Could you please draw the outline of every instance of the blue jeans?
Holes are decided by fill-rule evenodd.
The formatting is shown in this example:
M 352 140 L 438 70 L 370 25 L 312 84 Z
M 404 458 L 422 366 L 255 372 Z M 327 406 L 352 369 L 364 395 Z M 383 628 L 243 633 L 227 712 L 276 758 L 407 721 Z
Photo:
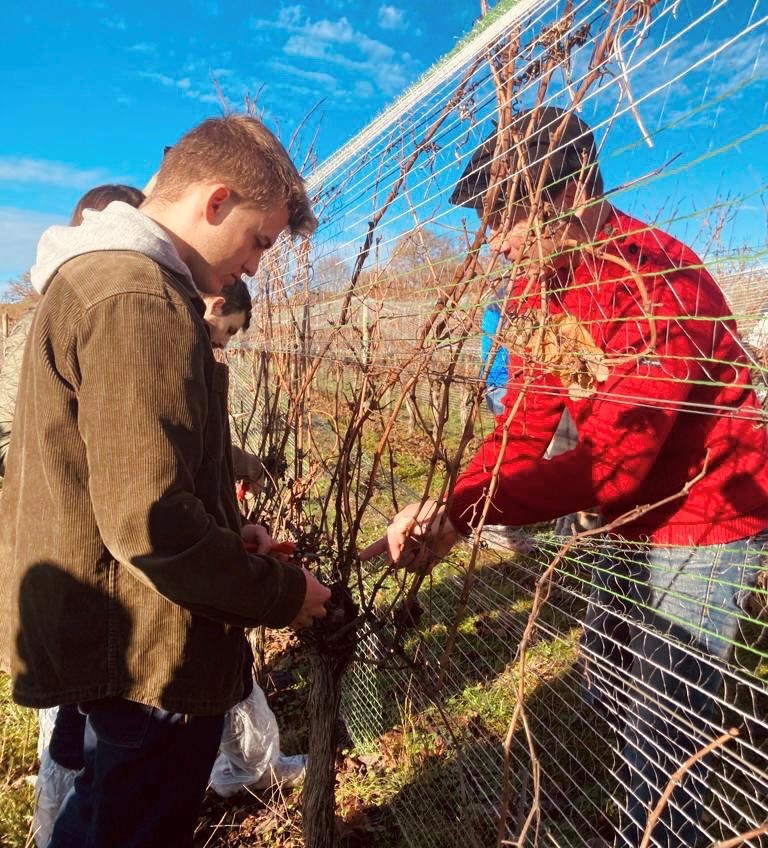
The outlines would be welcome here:
M 191 846 L 198 813 L 221 738 L 224 716 L 185 716 L 117 698 L 110 698 L 81 705 L 87 716 L 84 741 L 84 769 L 77 775 L 74 788 L 66 798 L 55 824 L 49 848 L 187 848 Z
M 720 733 L 708 725 L 715 713 L 715 699 L 722 685 L 722 672 L 738 633 L 740 593 L 753 582 L 759 568 L 762 540 L 750 539 L 712 547 L 661 547 L 608 539 L 606 555 L 592 568 L 592 586 L 581 645 L 589 696 L 616 732 L 620 755 L 617 776 L 627 795 L 620 821 L 617 845 L 636 848 L 642 839 L 649 812 L 655 806 L 673 773 L 692 755 Z M 674 790 L 652 834 L 652 843 L 668 848 L 693 848 L 704 834 L 698 825 L 707 790 L 707 766 L 700 760 Z

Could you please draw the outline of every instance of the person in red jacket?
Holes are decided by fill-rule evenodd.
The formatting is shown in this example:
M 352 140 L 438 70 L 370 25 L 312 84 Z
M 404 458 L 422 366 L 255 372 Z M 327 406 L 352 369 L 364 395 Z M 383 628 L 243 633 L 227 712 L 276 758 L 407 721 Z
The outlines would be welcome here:
M 553 107 L 520 114 L 512 128 L 519 141 L 504 151 L 495 133 L 474 153 L 450 201 L 489 214 L 490 247 L 513 263 L 504 343 L 510 354 L 507 392 L 497 426 L 462 473 L 447 501 L 412 504 L 394 517 L 386 536 L 362 554 L 365 558 L 387 550 L 393 563 L 426 569 L 466 534 L 473 535 L 489 500 L 485 524 L 527 525 L 597 506 L 610 532 L 600 546 L 604 553 L 592 570 L 592 587 L 581 646 L 588 674 L 590 702 L 613 723 L 620 752 L 619 778 L 628 792 L 616 838 L 621 846 L 639 846 L 649 814 L 676 768 L 713 737 L 715 701 L 738 625 L 740 593 L 755 577 L 768 516 L 767 435 L 734 320 L 719 288 L 694 252 L 671 236 L 616 209 L 605 199 L 592 132 L 581 119 Z M 654 840 L 664 848 L 694 846 L 701 835 L 699 814 L 708 770 L 700 762 L 675 789 L 654 830 Z M 566 411 L 579 433 L 577 447 L 548 459 L 544 452 Z M 529 200 L 535 186 L 544 187 L 537 205 Z

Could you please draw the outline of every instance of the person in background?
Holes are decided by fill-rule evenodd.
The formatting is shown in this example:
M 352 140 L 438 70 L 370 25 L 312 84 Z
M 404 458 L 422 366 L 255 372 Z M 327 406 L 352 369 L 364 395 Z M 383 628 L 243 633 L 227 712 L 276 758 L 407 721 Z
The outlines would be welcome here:
M 74 776 L 83 764 L 82 745 L 84 719 L 73 705 L 65 705 L 60 709 L 56 707 L 40 711 L 38 753 L 41 766 L 36 784 L 35 809 L 33 820 L 36 844 L 42 848 L 47 845 L 52 828 L 53 818 L 49 813 L 53 806 L 57 812 L 63 797 L 73 784 Z M 6 456 L 11 435 L 25 345 L 35 313 L 36 300 L 15 325 L 6 342 L 0 378 L 0 476 L 4 476 Z M 145 200 L 144 194 L 135 187 L 119 184 L 105 184 L 91 189 L 82 196 L 74 208 L 69 225 L 79 227 L 87 210 L 100 211 L 113 201 L 121 201 L 137 207 Z M 3 657 L 3 667 L 9 671 L 9 659 Z M 68 740 L 77 739 L 74 745 Z M 53 753 L 50 747 L 53 739 Z
M 238 280 L 232 284 L 222 289 L 221 293 L 216 295 L 203 295 L 203 301 L 205 305 L 204 319 L 207 324 L 212 345 L 216 349 L 224 349 L 238 332 L 246 332 L 250 326 L 252 307 L 250 293 L 246 284 L 243 280 Z
M 718 733 L 714 708 L 738 628 L 740 594 L 755 580 L 768 521 L 767 436 L 740 339 L 723 294 L 693 251 L 670 236 L 621 212 L 606 200 L 592 132 L 577 116 L 552 107 L 518 114 L 513 125 L 516 146 L 498 151 L 496 133 L 475 152 L 453 194 L 452 202 L 490 215 L 491 245 L 521 271 L 509 295 L 510 314 L 523 338 L 510 355 L 506 412 L 524 392 L 524 401 L 508 424 L 504 415 L 461 475 L 447 501 L 410 504 L 393 519 L 385 537 L 361 554 L 365 558 L 388 551 L 391 561 L 410 568 L 428 568 L 477 525 L 499 459 L 500 465 L 488 517 L 491 522 L 515 526 L 547 521 L 597 504 L 606 523 L 621 520 L 594 568 L 581 653 L 591 670 L 586 682 L 590 699 L 614 729 L 619 758 L 616 779 L 626 790 L 616 844 L 638 848 L 649 816 L 676 769 Z M 707 769 L 700 761 L 675 786 L 652 834 L 662 848 L 690 848 L 698 843 Z M 536 355 L 535 328 L 541 326 L 541 299 L 546 297 L 545 328 L 560 340 L 560 352 L 571 350 L 570 364 Z M 548 459 L 544 453 L 566 409 L 579 435 L 575 448 Z M 538 226 L 531 227 L 532 204 L 527 186 L 542 186 Z M 497 190 L 490 182 L 491 162 L 499 155 L 504 177 Z
M 496 351 L 486 377 L 486 393 L 485 397 L 488 408 L 496 417 L 504 412 L 503 398 L 507 390 L 508 354 L 506 347 L 500 343 Z M 504 298 L 502 292 L 497 292 L 494 299 L 483 310 L 481 321 L 481 359 L 483 372 L 487 365 L 490 354 L 501 320 L 501 307 Z
M 187 133 L 164 158 L 152 195 L 139 210 L 118 201 L 99 213 L 86 214 L 80 228 L 53 227 L 41 239 L 31 281 L 41 295 L 24 360 L 0 512 L 0 566 L 13 611 L 2 632 L 12 656 L 12 694 L 17 703 L 38 708 L 75 702 L 86 715 L 85 763 L 56 821 L 50 847 L 133 848 L 192 844 L 197 813 L 220 742 L 225 712 L 249 694 L 251 656 L 243 629 L 260 625 L 304 627 L 325 614 L 330 592 L 308 570 L 246 551 L 235 501 L 226 398 L 226 372 L 214 358 L 199 292 L 215 295 L 243 275 L 255 275 L 261 257 L 285 231 L 308 236 L 317 226 L 300 176 L 280 142 L 256 118 L 229 115 L 207 120 Z
M 208 327 L 211 343 L 214 349 L 224 350 L 235 335 L 239 332 L 245 332 L 249 329 L 252 311 L 252 305 L 250 293 L 244 280 L 238 280 L 232 285 L 225 287 L 219 295 L 202 295 L 205 306 L 204 319 Z M 259 457 L 233 443 L 231 448 L 237 500 L 242 512 L 247 502 L 252 502 L 263 486 L 265 477 L 265 469 Z
M 281 753 L 278 724 L 262 690 L 254 679 L 251 694 L 227 712 L 218 755 L 212 769 L 210 782 L 212 790 L 222 797 L 229 797 L 246 788 L 263 789 L 276 785 L 291 787 L 303 778 L 306 766 L 306 755 L 287 756 Z M 290 563 L 291 555 L 276 552 L 291 545 L 276 545 L 267 528 L 256 521 L 248 520 L 267 474 L 259 457 L 233 443 L 231 447 L 237 501 L 243 515 L 241 534 L 248 548 Z M 222 351 L 236 334 L 249 328 L 252 308 L 250 293 L 244 281 L 239 280 L 225 288 L 219 296 L 204 295 L 205 317 L 213 347 Z
M 49 813 L 53 806 L 57 812 L 63 796 L 72 786 L 75 774 L 83 765 L 82 741 L 85 721 L 73 704 L 41 711 L 38 753 L 41 765 L 36 786 L 34 825 L 36 843 L 42 848 L 49 842 L 53 820 Z M 25 346 L 35 312 L 36 301 L 14 327 L 6 342 L 2 368 L 0 372 L 0 476 L 4 476 L 6 456 L 10 440 Z M 105 184 L 91 189 L 82 196 L 74 208 L 69 224 L 74 227 L 81 224 L 86 210 L 101 211 L 113 201 L 121 201 L 137 208 L 144 200 L 144 194 L 135 187 L 119 184 Z M 3 667 L 9 671 L 9 659 L 4 656 Z
M 0 477 L 5 476 L 5 462 L 10 439 L 25 343 L 34 315 L 34 303 L 29 309 L 15 324 L 4 344 L 4 352 L 0 374 Z M 105 184 L 87 191 L 78 202 L 71 216 L 70 226 L 77 226 L 82 222 L 84 212 L 89 209 L 98 211 L 104 208 L 115 199 L 137 207 L 144 201 L 144 194 L 135 187 L 119 184 Z

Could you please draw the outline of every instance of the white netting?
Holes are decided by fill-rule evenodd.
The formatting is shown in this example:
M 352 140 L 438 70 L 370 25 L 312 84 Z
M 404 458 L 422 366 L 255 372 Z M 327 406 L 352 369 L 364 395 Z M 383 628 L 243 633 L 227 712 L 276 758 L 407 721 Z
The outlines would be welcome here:
M 410 845 L 510 844 L 579 846 L 597 838 L 616 845 L 761 845 L 768 804 L 768 647 L 766 580 L 757 518 L 740 534 L 732 514 L 759 515 L 767 497 L 749 445 L 765 443 L 766 286 L 766 10 L 765 3 L 542 0 L 497 8 L 494 18 L 309 178 L 321 224 L 311 244 L 283 243 L 266 258 L 254 284 L 256 325 L 249 343 L 231 357 L 233 423 L 240 440 L 262 456 L 273 479 L 257 506 L 325 558 L 325 577 L 348 583 L 363 611 L 360 650 L 346 681 L 344 719 L 359 748 L 390 749 L 402 776 L 400 789 L 388 800 Z M 569 146 L 555 135 L 561 119 L 549 121 L 550 146 L 528 149 L 528 177 L 507 168 L 505 150 L 521 133 L 516 114 L 553 105 L 591 126 L 609 203 L 632 216 L 623 266 L 609 274 L 611 245 L 626 216 L 570 246 L 573 262 L 544 284 L 547 257 L 529 247 L 510 268 L 471 209 L 448 203 L 472 151 L 497 128 L 487 159 L 491 186 L 519 181 L 532 201 L 533 244 L 569 218 L 548 202 L 557 194 L 541 165 Z M 496 529 L 457 547 L 429 577 L 390 570 L 381 558 L 361 567 L 353 554 L 408 502 L 450 495 L 456 476 L 496 425 L 498 450 L 517 450 L 486 482 L 513 480 L 476 508 L 493 525 L 495 496 L 535 523 L 512 534 Z M 573 504 L 573 512 L 606 503 L 607 534 L 592 515 L 561 520 L 534 478 L 548 475 L 551 504 L 567 503 L 579 468 L 596 469 L 595 499 Z M 685 540 L 664 536 L 680 501 L 702 480 L 722 480 Z M 519 371 L 503 362 L 506 426 L 486 409 L 486 385 L 494 387 L 496 355 L 502 348 Z M 569 441 L 540 459 L 560 417 L 555 406 L 575 416 Z M 603 494 L 612 482 L 631 475 L 615 501 Z M 495 226 L 512 225 L 511 205 L 501 203 Z M 651 228 L 669 233 L 696 253 L 685 253 Z M 500 315 L 490 329 L 483 323 L 494 302 Z M 577 459 L 589 443 L 593 465 Z M 648 444 L 657 454 L 640 462 Z

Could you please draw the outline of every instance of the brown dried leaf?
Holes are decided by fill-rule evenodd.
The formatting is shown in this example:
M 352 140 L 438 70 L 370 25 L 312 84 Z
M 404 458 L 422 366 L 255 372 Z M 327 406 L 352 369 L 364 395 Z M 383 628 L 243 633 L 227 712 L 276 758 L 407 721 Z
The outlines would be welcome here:
M 561 314 L 549 316 L 544 325 L 534 326 L 530 318 L 518 321 L 513 331 L 506 335 L 510 350 L 520 353 L 527 352 L 547 370 L 559 378 L 573 399 L 583 399 L 593 394 L 597 383 L 605 381 L 609 375 L 609 370 L 605 362 L 605 354 L 597 345 L 588 330 L 572 315 Z

